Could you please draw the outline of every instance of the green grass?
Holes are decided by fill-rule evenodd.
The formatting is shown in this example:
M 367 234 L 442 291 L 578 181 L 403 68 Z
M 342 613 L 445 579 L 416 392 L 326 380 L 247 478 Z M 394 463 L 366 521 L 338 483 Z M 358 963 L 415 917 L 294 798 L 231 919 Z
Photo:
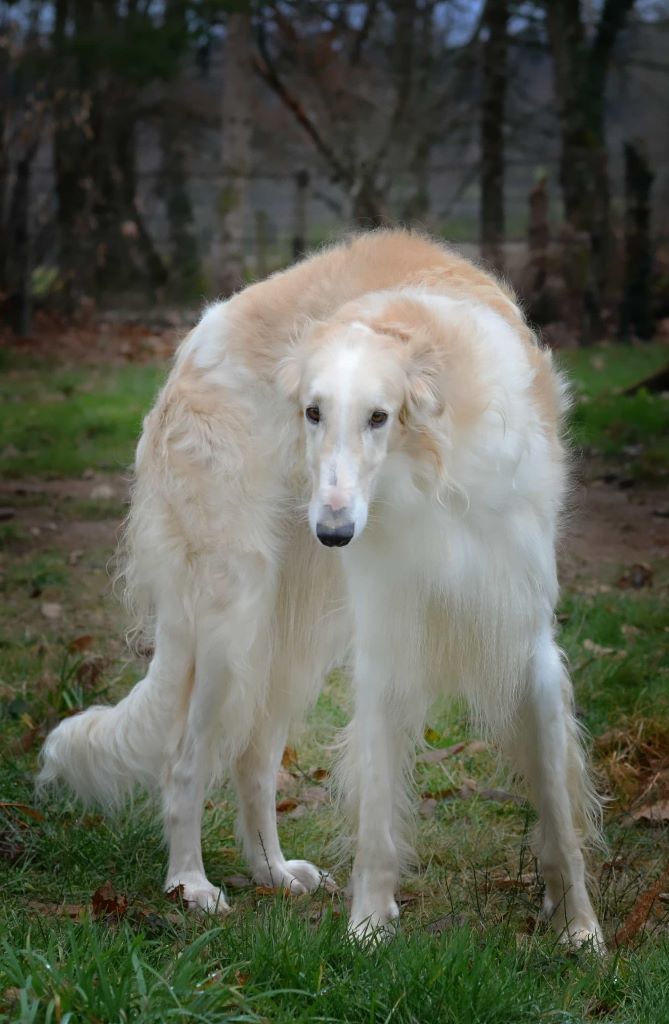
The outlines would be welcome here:
M 7 359 L 0 385 L 0 473 L 13 478 L 34 474 L 50 477 L 79 475 L 84 469 L 122 471 L 130 462 L 142 420 L 166 374 L 163 369 L 153 366 L 89 367 L 55 369 L 41 364 Z M 660 344 L 639 345 L 609 345 L 561 353 L 557 362 L 567 370 L 574 384 L 575 402 L 571 417 L 571 433 L 575 446 L 609 457 L 618 456 L 626 448 L 642 447 L 630 455 L 631 475 L 661 479 L 666 475 L 669 457 L 669 400 L 643 392 L 626 398 L 618 393 L 622 388 L 641 379 L 667 361 L 667 347 Z
M 564 596 L 560 610 L 562 618 L 568 617 L 561 630 L 561 639 L 579 683 L 579 698 L 583 705 L 586 724 L 592 732 L 598 733 L 629 717 L 669 716 L 669 646 L 666 641 L 667 635 L 666 578 L 658 580 L 660 593 L 610 591 L 592 597 L 568 593 Z M 613 653 L 598 656 L 583 646 L 588 640 Z M 631 627 L 633 631 L 632 640 L 624 633 Z
M 24 958 L 11 956 L 7 977 L 21 994 L 13 1020 L 47 1019 L 44 1010 L 49 1004 L 76 1020 L 200 1021 L 363 1022 L 380 1021 L 508 1024 L 547 1019 L 579 1022 L 583 1006 L 591 1005 L 600 1020 L 614 1003 L 631 1009 L 626 1021 L 644 1020 L 634 1012 L 648 1001 L 652 1012 L 669 1007 L 660 956 L 642 972 L 637 962 L 607 964 L 593 970 L 586 956 L 579 960 L 565 956 L 545 941 L 515 949 L 512 936 L 500 926 L 484 937 L 467 928 L 439 940 L 426 936 L 398 937 L 392 944 L 363 952 L 347 942 L 343 920 L 326 912 L 314 926 L 277 903 L 259 909 L 255 919 L 204 931 L 195 938 L 179 932 L 159 941 L 126 927 L 114 933 L 101 926 L 64 927 L 41 937 L 47 947 L 38 953 L 29 948 L 40 926 L 25 927 Z
M 288 901 L 258 891 L 250 884 L 230 891 L 233 913 L 221 923 L 185 914 L 159 891 L 166 858 L 153 808 L 142 803 L 112 819 L 82 809 L 62 795 L 36 805 L 32 785 L 36 753 L 45 729 L 67 712 L 124 691 L 141 670 L 110 654 L 107 632 L 118 633 L 121 618 L 111 605 L 108 623 L 80 655 L 69 650 L 77 630 L 69 622 L 82 602 L 91 615 L 90 592 L 81 579 L 101 566 L 104 552 L 91 552 L 86 569 L 65 569 L 56 555 L 25 553 L 15 577 L 26 582 L 1 634 L 0 727 L 5 735 L 5 756 L 0 767 L 0 792 L 5 803 L 38 808 L 38 821 L 17 806 L 0 809 L 0 837 L 7 848 L 21 847 L 0 874 L 0 1021 L 226 1020 L 411 1022 L 604 1021 L 619 1024 L 664 1020 L 669 998 L 669 923 L 661 905 L 636 943 L 603 963 L 559 949 L 550 931 L 535 930 L 542 890 L 526 840 L 533 818 L 525 808 L 484 798 L 440 800 L 433 817 L 418 817 L 419 872 L 404 883 L 401 933 L 392 943 L 370 951 L 349 944 L 345 937 L 346 902 L 317 895 Z M 573 668 L 579 707 L 594 734 L 628 724 L 630 716 L 667 714 L 669 693 L 661 603 L 649 594 L 604 591 L 593 595 L 567 594 L 561 608 L 564 642 Z M 600 913 L 609 938 L 629 913 L 638 895 L 658 876 L 663 864 L 663 830 L 625 829 L 617 814 L 610 816 L 607 833 L 619 867 L 611 877 L 607 857 L 597 856 L 592 865 L 601 884 Z M 346 681 L 334 676 L 305 729 L 297 738 L 296 797 L 330 761 L 329 742 L 346 718 Z M 226 787 L 211 793 L 204 822 L 205 864 L 212 879 L 243 875 L 246 869 L 234 839 L 234 800 Z M 282 842 L 290 852 L 330 865 L 330 844 L 342 825 L 331 806 L 315 806 L 298 818 L 281 815 Z M 417 766 L 417 792 L 457 789 L 469 778 L 494 786 L 494 758 L 489 752 L 464 753 L 440 764 Z M 67 611 L 64 622 L 35 629 L 26 613 L 32 581 L 46 573 Z M 430 742 L 445 747 L 469 734 L 461 708 L 436 708 L 430 720 Z M 121 922 L 93 920 L 90 897 L 107 878 L 130 900 Z M 586 638 L 614 651 L 629 645 L 622 625 L 638 628 L 628 660 L 592 657 L 582 643 Z M 109 654 L 101 675 L 91 677 L 85 667 L 102 653 Z M 432 935 L 429 924 L 446 917 L 444 933 Z M 350 865 L 342 864 L 337 877 L 345 881 Z
M 629 476 L 643 479 L 665 481 L 669 472 L 669 399 L 643 390 L 634 395 L 624 396 L 619 392 L 642 380 L 669 361 L 669 350 L 666 345 L 648 343 L 633 345 L 604 345 L 560 353 L 558 363 L 566 369 L 573 384 L 574 404 L 570 418 L 571 437 L 576 447 L 609 459 L 622 457 L 627 460 L 626 471 Z
M 161 893 L 166 854 L 155 812 L 143 801 L 112 819 L 81 808 L 61 794 L 37 804 L 32 787 L 39 745 L 55 721 L 79 708 L 121 695 L 143 671 L 122 649 L 123 616 L 112 599 L 106 570 L 123 496 L 95 499 L 80 488 L 12 493 L 17 518 L 0 526 L 0 1022 L 302 1021 L 511 1024 L 518 1022 L 649 1024 L 669 1020 L 669 903 L 659 900 L 635 940 L 603 962 L 558 948 L 552 933 L 537 924 L 543 888 L 527 843 L 534 817 L 526 807 L 476 794 L 467 800 L 458 795 L 469 779 L 480 788 L 494 786 L 495 759 L 491 751 L 468 752 L 416 768 L 417 794 L 455 792 L 417 817 L 418 872 L 403 882 L 401 930 L 393 942 L 364 950 L 346 940 L 346 897 L 283 899 L 244 883 L 246 868 L 234 838 L 234 797 L 226 787 L 212 791 L 205 811 L 203 841 L 206 868 L 212 880 L 238 879 L 229 893 L 234 912 L 222 922 L 185 913 Z M 3 379 L 0 407 L 0 470 L 14 475 L 79 476 L 84 469 L 116 469 L 129 463 L 142 413 L 149 407 L 163 371 L 148 367 L 53 369 L 11 362 Z M 669 720 L 669 664 L 666 639 L 667 567 L 655 564 L 654 586 L 620 591 L 615 584 L 622 567 L 609 564 L 593 580 L 566 590 L 559 612 L 562 638 L 574 676 L 579 712 L 595 738 L 616 729 L 632 734 Z M 611 347 L 564 355 L 587 402 L 576 404 L 574 421 L 578 444 L 620 465 L 620 444 L 641 443 L 645 476 L 658 477 L 645 455 L 660 438 L 666 400 L 653 396 L 648 414 L 615 393 L 664 361 L 662 347 Z M 626 826 L 615 775 L 609 775 L 613 801 L 605 825 L 611 852 L 592 856 L 592 871 L 599 884 L 598 909 L 609 940 L 666 864 L 667 830 Z M 331 741 L 349 714 L 346 679 L 332 677 L 303 732 L 294 739 L 298 765 L 281 794 L 302 797 L 331 765 Z M 343 824 L 331 805 L 307 803 L 301 816 L 279 815 L 285 851 L 331 867 L 333 843 Z M 465 713 L 458 707 L 435 707 L 430 719 L 430 743 L 446 747 L 469 736 Z M 129 904 L 121 919 L 95 920 L 91 896 L 108 878 Z M 40 612 L 44 602 L 58 603 L 62 613 L 53 621 Z M 595 743 L 600 769 L 609 771 L 608 755 Z M 345 884 L 351 864 L 337 864 L 337 879 Z
M 147 412 L 166 372 L 154 366 L 84 367 L 76 369 L 56 369 L 39 364 L 24 367 L 20 363 L 6 368 L 0 380 L 0 474 L 12 477 L 37 474 L 47 477 L 80 475 L 85 469 L 118 471 L 127 468 L 140 429 L 142 416 Z

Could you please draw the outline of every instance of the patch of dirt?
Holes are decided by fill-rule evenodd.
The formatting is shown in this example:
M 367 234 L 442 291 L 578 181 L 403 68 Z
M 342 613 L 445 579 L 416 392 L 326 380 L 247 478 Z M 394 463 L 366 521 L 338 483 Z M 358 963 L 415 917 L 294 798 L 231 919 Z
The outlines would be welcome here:
M 596 480 L 579 488 L 573 496 L 571 512 L 560 548 L 560 576 L 563 583 L 576 587 L 585 581 L 609 578 L 621 566 L 644 563 L 653 564 L 669 558 L 669 499 L 666 490 L 639 485 L 627 490 Z
M 116 546 L 124 505 L 128 500 L 129 480 L 126 474 L 91 474 L 82 478 L 46 479 L 32 478 L 0 482 L 0 505 L 8 515 L 6 521 L 17 527 L 21 534 L 16 546 L 23 546 L 27 543 L 36 550 L 57 547 L 70 555 L 91 549 L 108 547 L 111 556 Z M 98 503 L 100 515 L 84 517 L 69 506 L 71 502 L 90 502 L 93 508 Z
M 565 585 L 578 587 L 588 582 L 608 579 L 622 566 L 647 563 L 651 565 L 669 559 L 669 497 L 666 491 L 642 485 L 626 490 L 596 480 L 579 488 L 572 497 L 572 507 L 560 547 L 560 578 Z M 110 553 L 116 542 L 121 515 L 110 505 L 109 518 L 72 518 L 67 509 L 68 501 L 117 502 L 120 508 L 128 500 L 129 480 L 127 474 L 90 473 L 81 478 L 53 479 L 30 478 L 0 483 L 0 505 L 16 511 L 11 521 L 30 532 L 38 546 L 45 542 L 53 547 L 54 533 L 58 533 L 58 545 L 69 551 L 109 543 Z
M 57 365 L 78 364 L 113 364 L 163 362 L 172 357 L 177 345 L 198 319 L 195 311 L 174 311 L 166 310 L 162 316 L 154 316 L 153 321 L 143 312 L 141 321 L 127 314 L 116 315 L 82 311 L 78 319 L 65 318 L 53 313 L 38 312 L 35 316 L 30 334 L 24 337 L 18 337 L 0 328 L 0 346 L 17 355 L 33 359 L 43 359 Z

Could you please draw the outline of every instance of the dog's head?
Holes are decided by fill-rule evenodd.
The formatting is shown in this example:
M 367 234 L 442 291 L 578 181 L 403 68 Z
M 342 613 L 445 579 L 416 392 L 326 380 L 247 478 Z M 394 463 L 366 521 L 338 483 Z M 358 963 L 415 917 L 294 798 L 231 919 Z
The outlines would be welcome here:
M 279 375 L 280 387 L 298 401 L 304 423 L 306 455 L 312 486 L 308 520 L 314 534 L 325 546 L 344 546 L 361 534 L 367 522 L 369 505 L 389 454 L 402 448 L 407 431 L 428 432 L 445 411 L 441 384 L 444 370 L 444 354 L 435 334 L 440 329 L 434 315 L 423 303 L 412 299 L 377 296 L 373 300 L 344 307 L 331 322 L 311 324 L 281 364 Z

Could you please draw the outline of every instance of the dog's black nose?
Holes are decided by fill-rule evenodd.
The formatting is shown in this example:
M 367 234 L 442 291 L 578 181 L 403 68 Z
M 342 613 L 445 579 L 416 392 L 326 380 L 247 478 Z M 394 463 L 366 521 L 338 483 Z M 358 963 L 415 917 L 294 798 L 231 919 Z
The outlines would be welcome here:
M 341 547 L 347 545 L 353 537 L 355 528 L 353 523 L 347 523 L 333 528 L 322 524 L 317 524 L 316 534 L 318 539 L 324 546 L 334 546 Z

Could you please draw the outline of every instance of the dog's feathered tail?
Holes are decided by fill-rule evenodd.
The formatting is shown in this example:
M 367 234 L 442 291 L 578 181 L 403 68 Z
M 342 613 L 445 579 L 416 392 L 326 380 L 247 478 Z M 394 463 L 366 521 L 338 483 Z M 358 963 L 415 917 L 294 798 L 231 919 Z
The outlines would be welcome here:
M 146 678 L 137 683 L 128 695 L 115 706 L 94 706 L 61 722 L 48 736 L 41 753 L 41 769 L 37 781 L 38 789 L 64 781 L 83 802 L 99 804 L 108 808 L 117 806 L 130 795 L 136 784 L 153 791 L 159 782 L 171 735 L 189 688 L 189 679 L 184 680 L 176 692 L 150 670 Z

